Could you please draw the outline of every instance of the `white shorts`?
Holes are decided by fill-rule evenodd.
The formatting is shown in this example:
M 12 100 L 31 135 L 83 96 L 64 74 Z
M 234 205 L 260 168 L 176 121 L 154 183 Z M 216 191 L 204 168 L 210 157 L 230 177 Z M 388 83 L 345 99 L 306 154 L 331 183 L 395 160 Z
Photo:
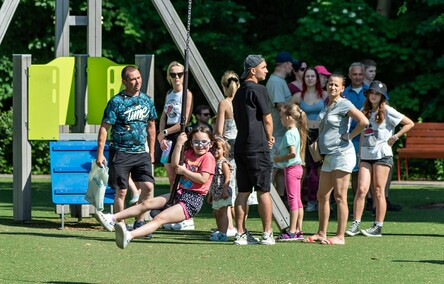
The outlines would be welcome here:
M 350 148 L 344 151 L 332 154 L 328 154 L 324 156 L 324 158 L 321 170 L 325 172 L 331 172 L 334 170 L 340 170 L 351 174 L 356 164 L 356 156 L 355 152 L 354 147 L 350 147 Z

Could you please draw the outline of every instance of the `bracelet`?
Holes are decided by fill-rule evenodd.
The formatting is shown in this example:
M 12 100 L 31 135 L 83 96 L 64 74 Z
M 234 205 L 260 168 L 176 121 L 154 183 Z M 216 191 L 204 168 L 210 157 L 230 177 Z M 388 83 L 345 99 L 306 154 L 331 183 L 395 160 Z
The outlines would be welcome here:
M 345 136 L 343 135 L 346 134 L 346 139 L 343 140 L 350 141 L 350 133 L 348 132 L 345 133 L 341 136 Z
M 395 133 L 392 137 L 394 140 L 395 138 L 395 142 L 396 141 L 399 139 L 396 135 Z

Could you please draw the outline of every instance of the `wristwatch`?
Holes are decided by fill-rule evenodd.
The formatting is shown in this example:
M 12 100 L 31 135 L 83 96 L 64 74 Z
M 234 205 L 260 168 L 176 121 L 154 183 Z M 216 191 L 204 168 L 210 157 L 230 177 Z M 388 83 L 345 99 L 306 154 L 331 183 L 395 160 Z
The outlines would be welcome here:
M 168 133 L 167 129 L 164 129 L 163 131 L 163 135 L 166 136 L 168 135 Z

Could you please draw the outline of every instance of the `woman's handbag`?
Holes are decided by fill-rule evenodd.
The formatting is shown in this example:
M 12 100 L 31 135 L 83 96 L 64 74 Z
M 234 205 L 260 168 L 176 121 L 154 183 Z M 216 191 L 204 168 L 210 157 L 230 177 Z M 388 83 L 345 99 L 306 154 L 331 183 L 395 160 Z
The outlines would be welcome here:
M 320 152 L 318 145 L 318 140 L 317 138 L 314 142 L 309 145 L 309 151 L 311 155 L 314 162 L 321 162 L 323 159 L 323 157 Z

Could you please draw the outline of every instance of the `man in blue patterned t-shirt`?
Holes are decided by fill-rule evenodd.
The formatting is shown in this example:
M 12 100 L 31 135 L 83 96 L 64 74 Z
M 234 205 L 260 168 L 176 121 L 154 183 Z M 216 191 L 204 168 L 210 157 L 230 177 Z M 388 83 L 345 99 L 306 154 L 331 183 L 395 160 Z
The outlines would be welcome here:
M 153 189 L 154 179 L 152 173 L 152 162 L 154 159 L 154 146 L 156 131 L 155 122 L 157 115 L 152 99 L 144 93 L 140 91 L 142 83 L 140 71 L 136 68 L 132 66 L 126 66 L 122 71 L 122 79 L 125 89 L 110 99 L 105 109 L 101 125 L 99 131 L 98 139 L 97 164 L 100 166 L 105 165 L 107 161 L 104 155 L 104 148 L 110 126 L 111 128 L 111 139 L 109 149 L 109 185 L 116 190 L 114 205 L 114 212 L 118 212 L 124 210 L 124 202 L 128 187 L 129 175 L 141 190 L 140 201 L 146 200 L 150 196 Z M 137 218 L 135 225 L 137 227 L 143 225 L 144 221 L 143 214 Z

